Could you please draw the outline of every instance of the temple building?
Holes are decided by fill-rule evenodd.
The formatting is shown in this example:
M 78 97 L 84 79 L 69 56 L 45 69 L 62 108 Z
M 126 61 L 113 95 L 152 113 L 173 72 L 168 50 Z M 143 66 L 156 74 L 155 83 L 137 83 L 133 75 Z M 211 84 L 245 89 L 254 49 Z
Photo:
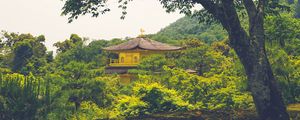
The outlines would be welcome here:
M 172 46 L 167 44 L 155 41 L 148 38 L 144 37 L 142 35 L 138 37 L 123 43 L 117 45 L 104 48 L 104 50 L 115 53 L 118 55 L 118 59 L 111 59 L 110 57 L 110 61 L 108 65 L 105 70 L 105 73 L 110 74 L 120 74 L 121 78 L 123 77 L 124 78 L 132 76 L 126 73 L 129 71 L 127 70 L 136 68 L 140 61 L 146 56 L 148 56 L 152 54 L 163 54 L 166 52 L 179 50 L 182 48 L 180 47 Z

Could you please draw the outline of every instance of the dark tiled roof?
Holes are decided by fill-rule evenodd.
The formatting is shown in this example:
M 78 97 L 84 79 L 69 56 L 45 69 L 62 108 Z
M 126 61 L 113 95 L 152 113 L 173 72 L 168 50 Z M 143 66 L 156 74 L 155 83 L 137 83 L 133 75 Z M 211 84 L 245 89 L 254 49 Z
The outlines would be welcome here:
M 182 48 L 180 47 L 172 46 L 167 44 L 155 41 L 147 38 L 142 37 L 138 37 L 134 39 L 124 43 L 122 43 L 118 45 L 107 47 L 103 49 L 106 50 L 112 51 L 125 50 L 130 50 L 138 48 L 141 49 L 150 50 L 165 51 L 178 50 Z

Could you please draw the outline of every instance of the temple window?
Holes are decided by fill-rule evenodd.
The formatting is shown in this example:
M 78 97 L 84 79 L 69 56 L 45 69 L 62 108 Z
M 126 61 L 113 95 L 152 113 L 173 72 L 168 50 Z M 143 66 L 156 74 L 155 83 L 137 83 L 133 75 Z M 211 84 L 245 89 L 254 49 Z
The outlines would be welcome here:
M 123 63 L 124 63 L 124 57 L 121 57 L 121 58 L 120 62 Z
M 137 63 L 138 61 L 138 57 L 136 56 L 134 56 L 134 63 Z

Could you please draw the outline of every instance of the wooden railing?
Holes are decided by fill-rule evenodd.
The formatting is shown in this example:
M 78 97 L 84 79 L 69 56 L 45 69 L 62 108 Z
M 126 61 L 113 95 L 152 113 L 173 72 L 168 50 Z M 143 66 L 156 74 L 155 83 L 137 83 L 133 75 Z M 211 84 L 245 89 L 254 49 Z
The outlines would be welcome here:
M 138 61 L 137 63 L 132 63 L 134 62 L 130 63 L 127 63 L 119 61 L 119 59 L 110 59 L 109 67 L 110 66 L 137 66 L 138 65 Z

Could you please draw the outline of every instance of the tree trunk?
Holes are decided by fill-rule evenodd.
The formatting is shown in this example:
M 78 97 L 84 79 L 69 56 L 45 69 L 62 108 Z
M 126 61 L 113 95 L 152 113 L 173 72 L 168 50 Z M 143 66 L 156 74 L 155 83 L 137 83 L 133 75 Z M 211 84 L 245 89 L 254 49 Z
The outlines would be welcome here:
M 248 81 L 248 85 L 252 94 L 257 111 L 258 114 L 262 120 L 288 120 L 289 117 L 286 111 L 286 108 L 283 102 L 282 96 L 274 76 L 264 48 L 264 43 L 263 35 L 255 35 L 250 38 L 243 36 L 231 36 L 230 39 L 235 39 L 239 38 L 247 39 L 252 39 L 250 43 L 252 47 L 247 48 L 243 48 L 235 45 L 232 45 L 236 52 L 243 65 L 247 75 Z
M 212 0 L 194 0 L 199 3 L 221 23 L 224 28 L 225 28 L 229 35 L 230 46 L 234 49 L 238 56 L 245 69 L 248 80 L 248 85 L 252 94 L 254 102 L 256 106 L 257 112 L 261 120 L 288 120 L 289 116 L 286 110 L 279 87 L 278 87 L 265 51 L 264 26 L 264 7 L 268 1 L 266 0 L 258 0 L 256 5 L 253 0 L 243 0 L 242 2 L 246 9 L 249 19 L 249 35 L 241 25 L 237 12 L 235 7 L 234 0 L 223 0 L 220 2 L 215 2 Z
M 263 14 L 252 13 L 255 14 L 249 21 L 250 23 L 249 33 L 249 37 L 246 32 L 240 28 L 238 30 L 232 29 L 233 31 L 229 34 L 231 43 L 231 45 L 235 50 L 237 54 L 243 65 L 247 75 L 248 81 L 248 85 L 252 94 L 254 102 L 256 106 L 257 112 L 261 120 L 288 120 L 290 115 L 286 112 L 286 108 L 282 98 L 282 96 L 274 76 L 268 59 L 266 53 L 265 49 L 264 30 L 263 23 L 264 21 Z M 247 41 L 242 44 L 235 41 L 241 41 Z M 235 34 L 231 34 L 235 32 Z
M 300 18 L 300 0 L 298 0 L 297 4 L 296 4 L 295 17 L 296 18 Z
M 253 49 L 253 51 L 257 51 L 258 54 L 254 54 L 252 59 L 242 60 L 251 63 L 244 67 L 246 68 L 245 69 L 247 74 L 248 80 L 248 85 L 252 94 L 256 107 L 257 111 L 259 115 L 262 120 L 288 120 L 289 118 L 287 112 L 286 114 L 286 109 L 280 92 L 275 79 L 272 72 L 271 67 L 268 61 L 266 54 L 264 50 L 260 51 Z
M 287 0 L 288 4 L 294 4 L 294 0 Z

